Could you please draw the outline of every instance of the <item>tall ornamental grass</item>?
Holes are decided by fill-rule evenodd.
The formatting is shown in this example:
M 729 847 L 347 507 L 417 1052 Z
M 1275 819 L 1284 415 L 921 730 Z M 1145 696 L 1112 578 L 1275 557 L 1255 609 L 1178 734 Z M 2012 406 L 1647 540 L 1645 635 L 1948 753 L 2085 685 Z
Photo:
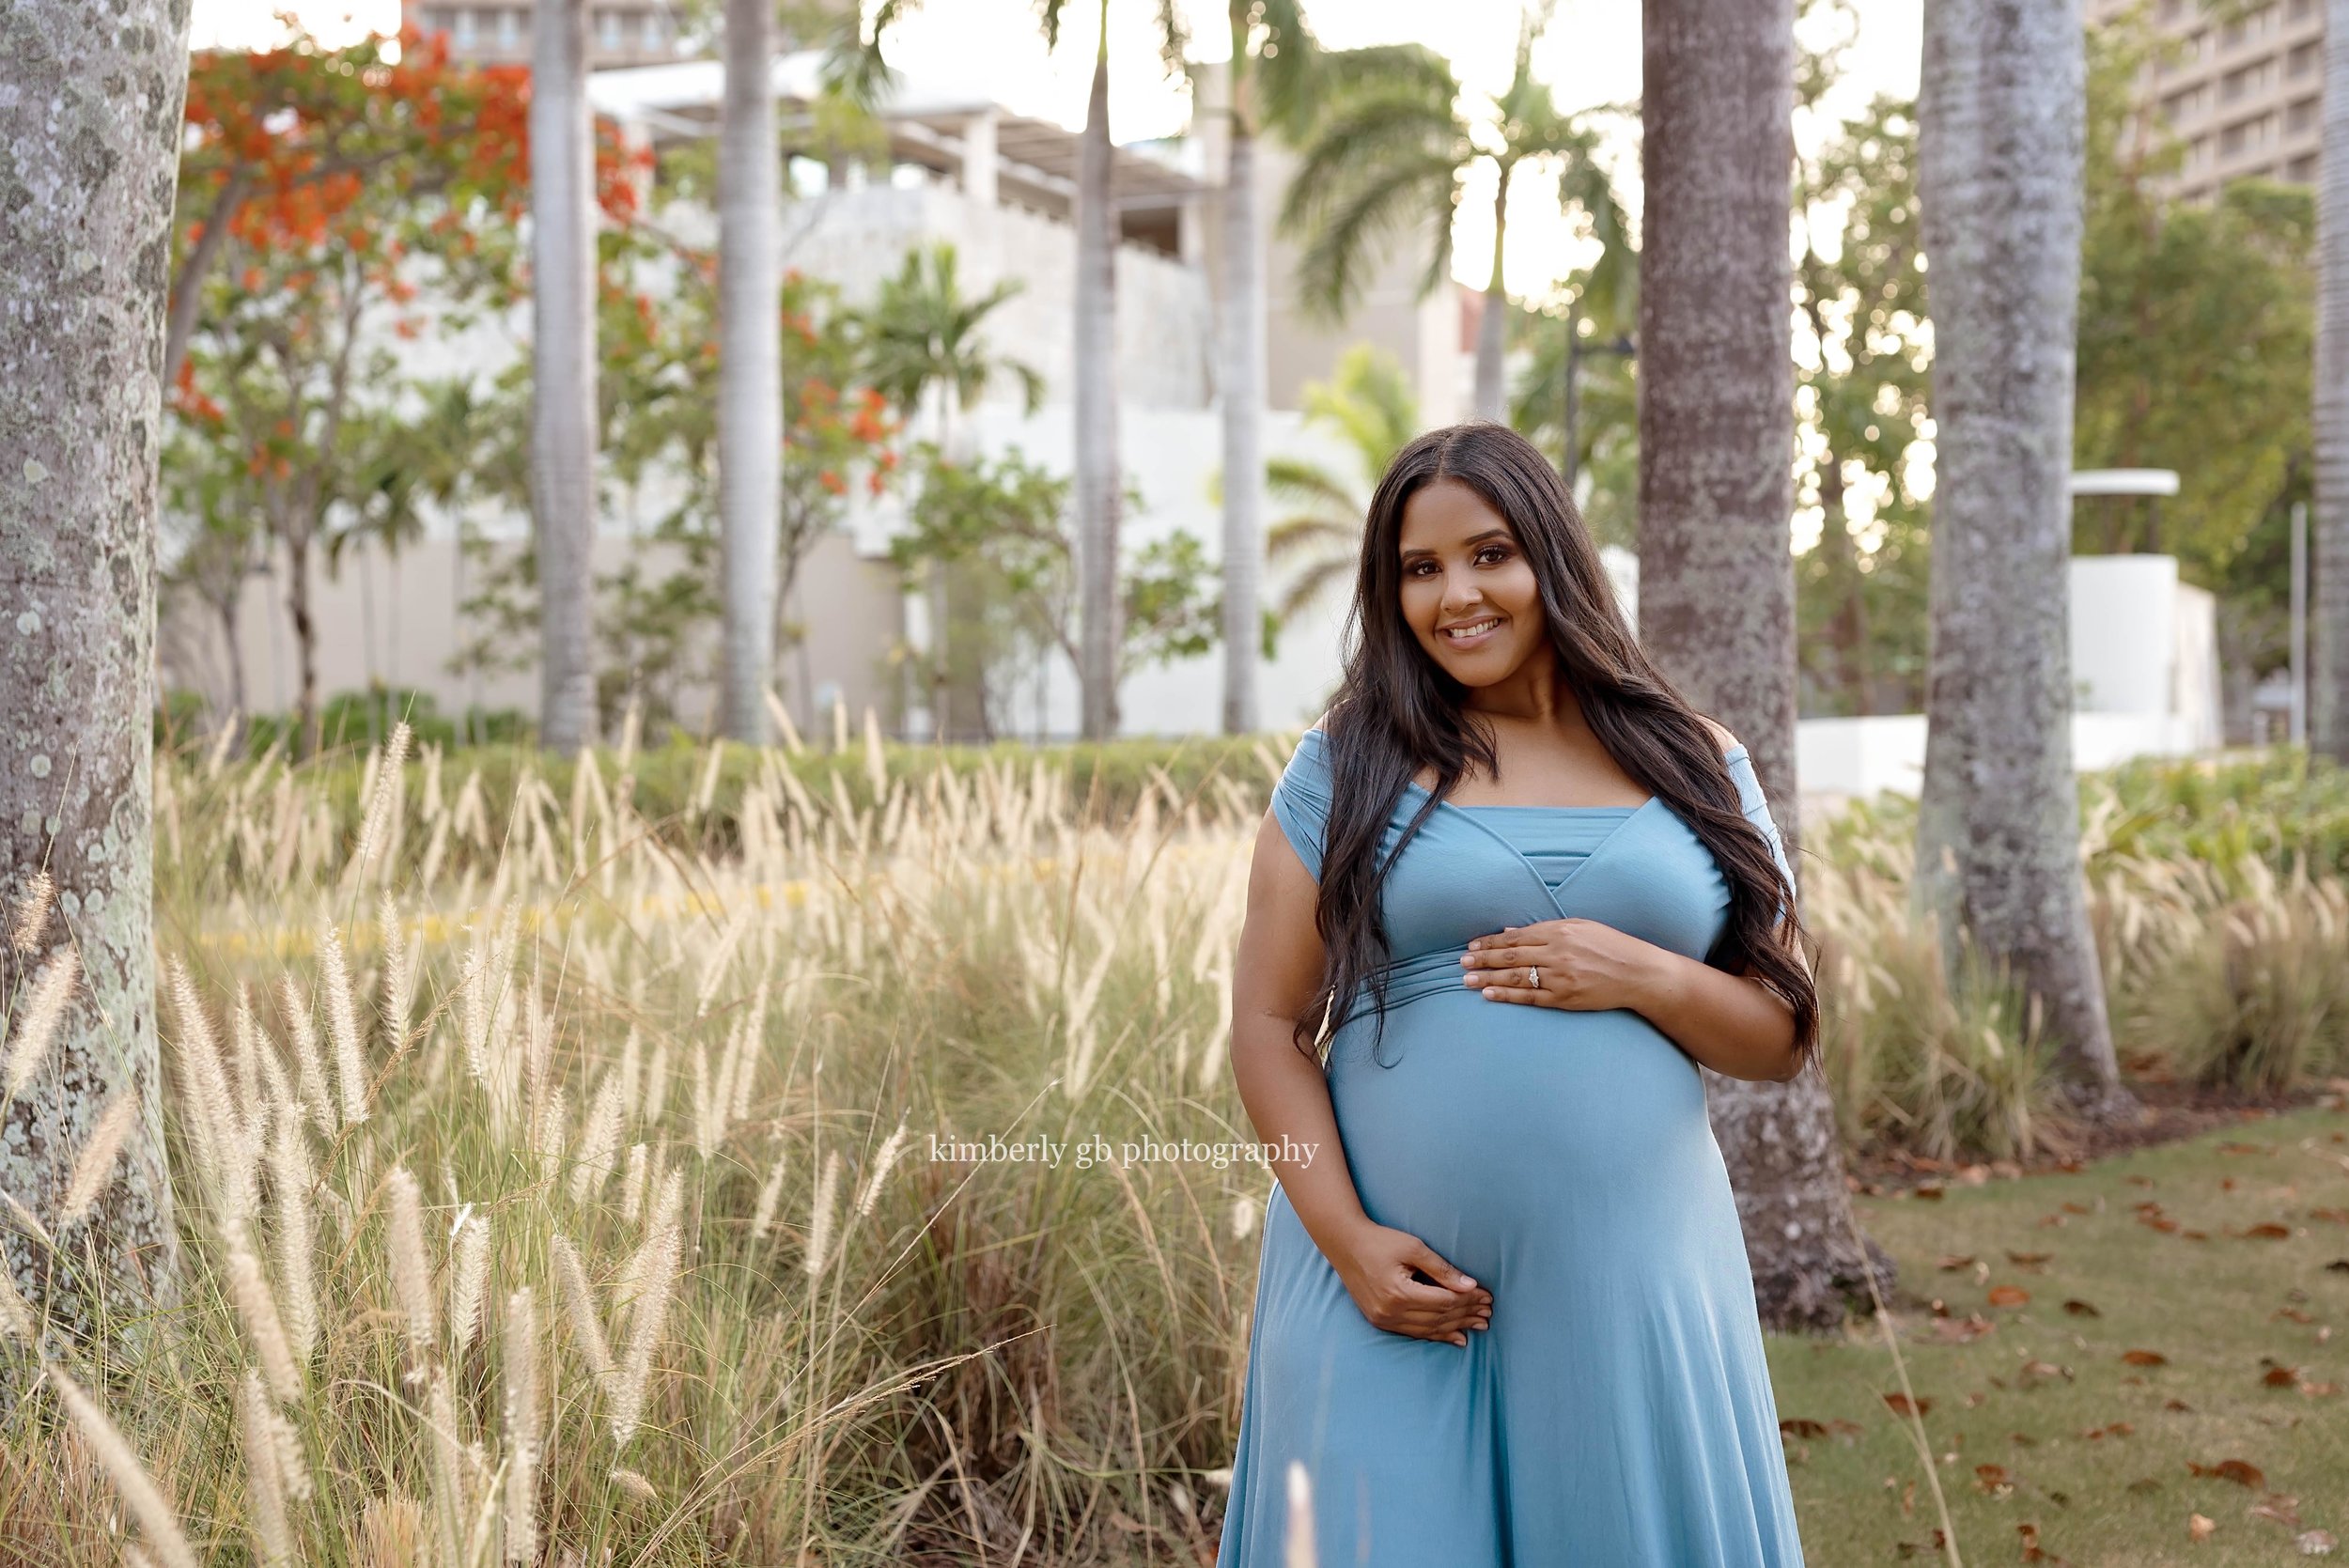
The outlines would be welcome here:
M 517 753 L 504 772 L 395 737 L 355 766 L 197 753 L 159 758 L 156 819 L 167 1143 L 185 1248 L 182 1298 L 163 1312 L 80 1331 L 0 1291 L 0 1387 L 23 1393 L 0 1417 L 0 1562 L 74 1564 L 144 1560 L 278 1564 L 1140 1561 L 1211 1552 L 1237 1418 L 1267 1176 L 1227 1070 L 1231 975 L 1252 841 L 1287 737 L 1232 743 L 1199 768 L 1131 749 L 1112 792 L 1047 754 L 965 756 L 930 769 L 842 725 L 831 753 L 725 746 L 646 758 L 629 745 L 556 768 Z M 2284 872 L 2257 847 L 2221 856 L 2141 782 L 2089 786 L 2082 868 L 2125 1058 L 2186 1079 L 2271 1089 L 2342 1069 L 2349 908 L 2329 862 Z M 2038 1018 L 2004 976 L 1968 959 L 1948 979 L 1937 930 L 1909 908 L 1908 821 L 1877 802 L 1810 834 L 1802 876 L 1820 950 L 1828 1065 L 1848 1149 L 1904 1148 L 1937 1159 L 2027 1158 L 2066 1130 Z M 126 1100 L 54 1176 L 52 1230 L 11 1208 L 54 1301 L 92 1267 L 77 1221 L 106 1191 L 136 1111 Z M 0 1094 L 57 1071 L 42 1032 L 79 978 L 65 959 L 3 1001 Z M 2221 794 L 2231 843 L 2307 843 L 2301 828 L 2249 819 L 2243 801 L 2280 800 L 2273 782 Z

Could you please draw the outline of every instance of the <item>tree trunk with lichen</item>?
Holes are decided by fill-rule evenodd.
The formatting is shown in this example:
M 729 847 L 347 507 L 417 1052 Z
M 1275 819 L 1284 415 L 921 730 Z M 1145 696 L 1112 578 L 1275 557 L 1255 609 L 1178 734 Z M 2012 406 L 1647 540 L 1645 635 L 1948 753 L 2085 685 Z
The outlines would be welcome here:
M 1794 447 L 1787 189 L 1793 162 L 1793 0 L 1734 8 L 1705 0 L 1646 0 L 1643 35 L 1645 227 L 1640 297 L 1640 627 L 1643 645 L 1688 699 L 1746 743 L 1792 862 L 1798 865 L 1794 574 L 1790 550 Z M 1736 1196 L 1762 1321 L 1776 1328 L 1832 1328 L 1866 1296 L 1868 1268 L 1889 1291 L 1890 1262 L 1871 1247 L 1865 1259 L 1845 1218 L 1844 1178 L 1833 1108 L 1822 1075 L 1809 1069 L 1791 1083 L 1745 1081 L 1702 1069 L 1713 1127 Z
M 13 1210 L 0 1218 L 0 1251 L 14 1287 L 43 1315 L 50 1350 L 148 1307 L 176 1302 L 179 1253 L 163 1139 L 151 916 L 150 801 L 161 376 L 178 147 L 187 72 L 188 0 L 120 0 L 99 27 L 80 7 L 12 7 L 0 15 L 0 46 L 14 89 L 0 95 L 0 208 L 10 215 L 0 273 L 0 1004 L 8 1010 L 7 1063 L 19 1063 L 34 984 L 70 953 L 83 970 L 48 1047 L 0 1116 L 0 1188 L 36 1218 L 57 1250 L 39 1242 Z M 139 1113 L 94 1207 L 70 1225 L 58 1217 L 68 1180 L 103 1110 L 123 1093 L 136 1094 Z M 34 893 L 43 871 L 54 885 L 54 907 Z
M 1984 0 L 1939 0 L 1926 11 L 1920 98 L 1919 204 L 1936 345 L 1931 374 L 1936 446 L 1925 748 L 1912 893 L 1917 908 L 1936 916 L 1952 974 L 1975 957 L 2005 972 L 2029 995 L 2083 1114 L 2127 1120 L 2138 1105 L 2121 1086 L 2079 862 L 2079 804 L 2072 745 L 2068 578 L 2077 300 L 2083 217 L 2085 46 L 2077 3 L 2015 8 Z

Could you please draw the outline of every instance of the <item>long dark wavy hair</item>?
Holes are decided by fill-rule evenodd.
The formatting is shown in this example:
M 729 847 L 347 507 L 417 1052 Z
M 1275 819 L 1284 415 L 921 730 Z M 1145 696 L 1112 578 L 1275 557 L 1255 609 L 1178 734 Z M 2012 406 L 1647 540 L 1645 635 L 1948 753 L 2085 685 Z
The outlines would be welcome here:
M 1738 973 L 1747 969 L 1792 1008 L 1800 1060 L 1809 1063 L 1818 1048 L 1818 1004 L 1796 899 L 1759 829 L 1747 818 L 1719 745 L 1695 710 L 1649 660 L 1624 623 L 1595 544 L 1563 481 L 1533 444 L 1504 426 L 1478 421 L 1433 430 L 1409 442 L 1391 462 L 1370 504 L 1346 637 L 1345 676 L 1324 722 L 1332 791 L 1315 917 L 1326 953 L 1322 988 L 1298 1023 L 1295 1043 L 1312 1055 L 1350 1018 L 1355 990 L 1367 980 L 1377 1015 L 1373 1048 L 1383 1035 L 1389 949 L 1378 903 L 1388 870 L 1470 765 L 1497 773 L 1491 736 L 1465 708 L 1469 689 L 1446 674 L 1422 648 L 1400 609 L 1399 536 L 1407 502 L 1426 484 L 1447 478 L 1472 489 L 1503 518 L 1534 571 L 1550 647 L 1591 728 L 1616 761 L 1690 828 L 1718 862 L 1732 893 L 1727 923 L 1706 963 Z M 1383 862 L 1373 863 L 1383 831 L 1406 788 L 1422 768 L 1433 768 L 1439 781 Z M 1781 905 L 1790 912 L 1784 932 L 1773 938 L 1774 913 Z

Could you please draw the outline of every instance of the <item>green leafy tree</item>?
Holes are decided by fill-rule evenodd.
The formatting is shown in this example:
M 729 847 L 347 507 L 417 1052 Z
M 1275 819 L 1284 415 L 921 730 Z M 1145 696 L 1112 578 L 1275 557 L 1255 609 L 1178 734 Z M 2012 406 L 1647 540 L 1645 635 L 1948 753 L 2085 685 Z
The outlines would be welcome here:
M 2287 520 L 2292 504 L 2311 496 L 2316 212 L 2312 192 L 2257 179 L 2231 181 L 2207 207 L 2163 201 L 2159 182 L 2177 168 L 2183 150 L 2155 112 L 2135 102 L 2132 84 L 2169 49 L 2141 13 L 2131 13 L 2089 35 L 2087 181 L 2074 443 L 2076 467 L 2171 467 L 2181 477 L 2174 499 L 2092 498 L 2074 506 L 2075 549 L 2081 551 L 2153 551 L 2177 554 L 2184 576 L 2220 596 L 2221 665 L 2247 677 L 2283 662 L 2289 584 Z
M 1021 682 L 1040 680 L 1047 663 L 1059 657 L 1075 665 L 1081 652 L 1077 554 L 1068 523 L 1073 484 L 1012 449 L 999 458 L 952 463 L 929 442 L 918 447 L 907 528 L 890 541 L 891 558 L 909 574 L 946 566 L 974 590 L 951 601 L 957 619 L 938 654 L 960 666 L 943 673 L 918 670 L 926 681 L 955 680 L 982 693 L 978 731 L 989 740 L 1006 733 L 1005 713 Z M 1124 640 L 1113 674 L 1119 680 L 1150 664 L 1203 655 L 1216 644 L 1221 607 L 1213 590 L 1216 572 L 1197 536 L 1179 530 L 1131 553 L 1119 576 Z M 922 657 L 900 649 L 900 657 L 919 664 Z
M 1796 559 L 1803 711 L 1841 715 L 1915 711 L 1922 706 L 1927 505 L 1919 485 L 1928 466 L 1927 375 L 1930 358 L 1916 183 L 1917 116 L 1914 101 L 1885 94 L 1834 130 L 1812 152 L 1797 156 L 1795 188 L 1797 411 L 1797 505 L 1818 516 L 1819 541 Z M 1798 54 L 1797 101 L 1814 113 L 1841 77 L 1859 25 L 1858 8 L 1844 0 L 1810 6 L 1807 20 L 1828 22 L 1825 43 Z

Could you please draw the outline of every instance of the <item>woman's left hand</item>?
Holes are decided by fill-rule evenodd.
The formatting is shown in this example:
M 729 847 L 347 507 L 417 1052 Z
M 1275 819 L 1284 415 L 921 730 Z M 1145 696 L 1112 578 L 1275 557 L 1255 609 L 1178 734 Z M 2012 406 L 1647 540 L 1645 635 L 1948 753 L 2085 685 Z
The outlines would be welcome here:
M 1604 1010 L 1634 1007 L 1643 973 L 1642 957 L 1650 945 L 1622 931 L 1591 920 L 1567 918 L 1503 928 L 1500 933 L 1473 939 L 1462 959 L 1465 984 L 1493 1000 L 1574 1010 Z

